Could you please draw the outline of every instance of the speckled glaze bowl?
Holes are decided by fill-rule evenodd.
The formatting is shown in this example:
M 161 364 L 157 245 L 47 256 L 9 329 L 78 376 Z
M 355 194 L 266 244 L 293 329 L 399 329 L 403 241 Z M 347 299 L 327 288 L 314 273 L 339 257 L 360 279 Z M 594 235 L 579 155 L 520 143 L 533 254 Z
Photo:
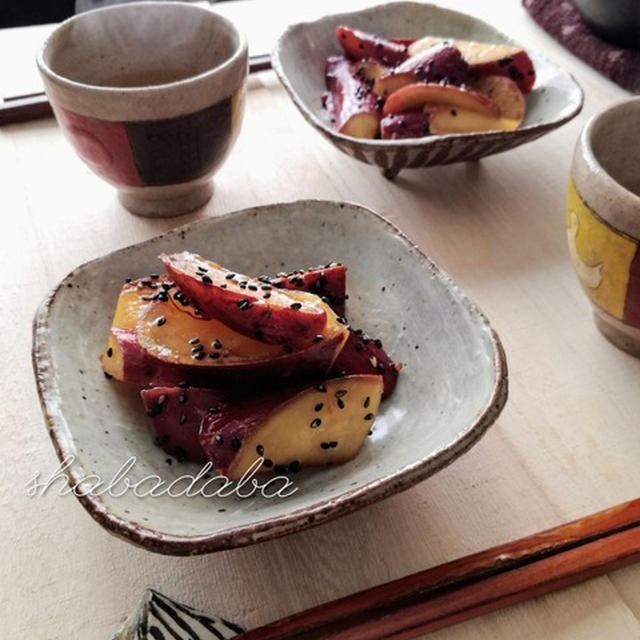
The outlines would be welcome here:
M 516 44 L 512 39 L 482 21 L 465 14 L 441 8 L 435 5 L 411 2 L 395 2 L 381 5 L 355 12 L 327 16 L 313 22 L 301 23 L 288 27 L 280 37 L 272 54 L 272 64 L 280 80 L 305 119 L 339 150 L 360 161 L 380 167 L 386 177 L 393 178 L 403 169 L 433 166 L 478 159 L 513 148 L 538 138 L 569 121 L 581 111 L 583 100 L 582 90 L 571 75 L 537 53 L 526 48 L 535 65 L 537 77 L 535 88 L 526 96 L 526 117 L 521 127 L 513 131 L 434 135 L 422 138 L 391 140 L 364 140 L 339 133 L 331 125 L 327 111 L 322 109 L 321 96 L 325 89 L 324 69 L 327 56 L 342 52 L 335 38 L 335 26 L 342 24 L 389 37 L 417 38 L 430 35 L 495 43 Z
M 269 273 L 339 260 L 348 265 L 348 317 L 352 323 L 381 338 L 390 355 L 404 364 L 394 395 L 383 404 L 364 448 L 352 462 L 341 466 L 300 472 L 294 476 L 297 493 L 282 499 L 217 497 L 141 498 L 132 495 L 79 498 L 86 509 L 105 529 L 151 550 L 171 554 L 196 554 L 245 545 L 304 529 L 345 514 L 406 489 L 443 468 L 469 449 L 497 418 L 507 399 L 507 369 L 501 342 L 485 317 L 454 283 L 395 227 L 369 210 L 352 204 L 322 201 L 303 201 L 258 207 L 194 223 L 78 267 L 45 299 L 35 317 L 33 350 L 34 368 L 47 428 L 59 458 L 77 456 L 66 472 L 73 484 L 91 472 L 110 479 L 131 455 L 138 459 L 130 481 L 155 473 L 169 482 L 186 473 L 197 474 L 198 464 L 166 464 L 167 454 L 154 444 L 150 421 L 143 411 L 136 387 L 105 379 L 97 358 L 105 342 L 118 293 L 125 279 L 161 270 L 158 253 L 190 249 L 244 273 Z
M 601 332 L 618 347 L 640 358 L 640 98 L 635 98 L 613 106 L 591 119 L 582 132 L 575 149 L 568 190 L 566 218 L 570 255 L 581 285 L 592 303 L 596 323 Z
M 60 126 L 82 160 L 98 175 L 117 187 L 122 203 L 133 213 L 149 216 L 167 216 L 183 214 L 206 203 L 212 195 L 212 177 L 231 149 L 240 130 L 248 65 L 247 43 L 228 19 L 201 7 L 179 2 L 139 2 L 96 10 L 74 16 L 56 28 L 36 57 L 48 97 Z

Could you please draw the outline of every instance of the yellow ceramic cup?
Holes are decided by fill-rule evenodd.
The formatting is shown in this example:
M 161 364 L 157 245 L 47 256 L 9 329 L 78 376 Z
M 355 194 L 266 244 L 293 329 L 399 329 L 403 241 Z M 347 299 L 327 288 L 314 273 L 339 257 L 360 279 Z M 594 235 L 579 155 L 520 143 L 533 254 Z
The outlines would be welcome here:
M 596 324 L 605 337 L 621 349 L 640 357 L 640 98 L 635 98 L 613 106 L 591 119 L 582 132 L 576 146 L 568 189 L 566 222 L 570 255 L 581 285 L 592 303 Z

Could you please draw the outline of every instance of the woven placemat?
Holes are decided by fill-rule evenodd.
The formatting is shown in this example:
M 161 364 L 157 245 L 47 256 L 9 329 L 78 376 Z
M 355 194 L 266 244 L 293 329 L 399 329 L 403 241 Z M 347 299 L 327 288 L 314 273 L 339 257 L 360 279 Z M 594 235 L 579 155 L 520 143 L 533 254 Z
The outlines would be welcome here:
M 640 93 L 640 51 L 622 48 L 604 41 L 593 33 L 586 24 L 573 4 L 568 0 L 523 0 L 524 7 L 541 27 L 579 58 L 622 87 L 636 94 Z

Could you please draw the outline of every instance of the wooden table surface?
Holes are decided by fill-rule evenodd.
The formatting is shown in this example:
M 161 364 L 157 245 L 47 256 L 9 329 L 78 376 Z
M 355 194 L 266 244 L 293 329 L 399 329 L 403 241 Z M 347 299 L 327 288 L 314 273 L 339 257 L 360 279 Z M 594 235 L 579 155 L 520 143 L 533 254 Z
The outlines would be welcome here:
M 394 183 L 335 150 L 302 120 L 271 71 L 250 78 L 246 117 L 237 146 L 215 180 L 215 196 L 205 208 L 182 218 L 155 220 L 133 217 L 119 205 L 113 190 L 96 177 L 75 157 L 52 118 L 0 128 L 2 290 L 0 404 L 3 420 L 0 474 L 0 637 L 108 639 L 147 587 L 154 587 L 175 598 L 252 627 L 323 602 L 598 510 L 640 495 L 640 362 L 614 348 L 597 333 L 588 305 L 570 265 L 564 227 L 565 189 L 574 141 L 588 117 L 627 94 L 573 57 L 534 25 L 518 2 L 477 4 L 470 0 L 441 3 L 478 15 L 572 71 L 587 93 L 583 114 L 561 129 L 519 149 L 474 163 L 404 172 Z M 371 207 L 397 224 L 464 288 L 488 315 L 504 341 L 510 368 L 510 399 L 501 417 L 483 440 L 456 463 L 417 487 L 349 516 L 305 532 L 250 547 L 196 558 L 166 558 L 131 546 L 101 530 L 73 497 L 28 498 L 24 486 L 36 471 L 51 472 L 57 463 L 39 408 L 30 362 L 32 314 L 51 286 L 80 263 L 186 222 L 257 204 L 302 198 L 345 199 Z M 640 638 L 640 566 L 636 565 L 569 589 L 484 616 L 430 635 L 436 640 Z M 268 14 L 260 2 L 247 14 L 265 37 L 291 18 L 283 5 Z M 32 56 L 32 50 L 15 51 L 15 63 L 3 56 L 4 78 Z

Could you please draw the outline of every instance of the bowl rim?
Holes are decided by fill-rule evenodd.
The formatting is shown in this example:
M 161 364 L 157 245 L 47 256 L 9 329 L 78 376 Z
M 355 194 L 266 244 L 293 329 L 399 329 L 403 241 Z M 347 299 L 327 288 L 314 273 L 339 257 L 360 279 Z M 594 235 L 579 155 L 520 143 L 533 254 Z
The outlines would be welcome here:
M 290 25 L 280 34 L 271 53 L 271 65 L 281 83 L 302 115 L 308 122 L 328 136 L 338 141 L 359 146 L 372 151 L 398 148 L 413 149 L 421 149 L 427 146 L 446 145 L 451 139 L 471 139 L 477 137 L 499 141 L 512 139 L 520 133 L 537 133 L 541 135 L 566 123 L 579 114 L 584 104 L 584 91 L 571 73 L 560 67 L 538 52 L 529 48 L 525 50 L 567 75 L 577 92 L 578 99 L 574 108 L 562 117 L 552 120 L 522 127 L 509 131 L 489 131 L 443 134 L 433 134 L 420 138 L 386 139 L 387 140 L 358 138 L 340 133 L 321 120 L 300 98 L 285 73 L 280 57 L 280 51 L 285 40 L 293 30 L 318 23 L 330 18 L 338 17 L 347 19 L 351 16 L 368 14 L 381 9 L 392 10 L 401 7 L 411 7 L 424 11 L 429 11 L 433 8 L 472 20 L 477 24 L 490 28 L 500 38 L 509 44 L 522 46 L 510 37 L 476 16 L 430 3 L 424 3 L 407 0 L 400 0 L 348 12 L 327 14 L 313 20 L 300 22 Z
M 154 95 L 176 87 L 182 89 L 196 85 L 203 80 L 223 73 L 231 68 L 247 55 L 248 44 L 245 36 L 232 21 L 217 12 L 196 4 L 180 1 L 143 0 L 135 2 L 106 6 L 71 16 L 56 26 L 43 43 L 36 54 L 36 62 L 40 73 L 52 82 L 66 88 L 104 96 L 116 92 L 129 96 L 138 95 Z M 107 86 L 87 83 L 74 80 L 53 70 L 46 58 L 48 48 L 59 35 L 72 24 L 83 19 L 88 14 L 131 11 L 143 6 L 164 9 L 173 6 L 188 11 L 199 11 L 224 25 L 228 32 L 237 38 L 237 44 L 232 54 L 215 66 L 198 73 L 175 81 L 159 84 L 135 86 Z
M 169 555 L 196 555 L 244 546 L 306 529 L 342 516 L 407 489 L 444 468 L 471 448 L 497 419 L 505 405 L 508 395 L 508 374 L 506 356 L 500 338 L 485 315 L 458 286 L 447 272 L 441 269 L 395 225 L 379 214 L 356 203 L 317 199 L 306 199 L 250 207 L 212 218 L 194 221 L 145 240 L 114 251 L 79 265 L 56 285 L 39 305 L 33 320 L 32 362 L 40 404 L 57 457 L 62 462 L 72 451 L 73 435 L 66 425 L 59 403 L 48 400 L 57 398 L 57 384 L 48 341 L 50 311 L 58 293 L 65 288 L 77 270 L 98 262 L 111 255 L 123 255 L 168 236 L 178 236 L 185 231 L 222 220 L 228 221 L 240 216 L 270 213 L 282 205 L 295 207 L 305 203 L 314 203 L 342 209 L 348 207 L 374 219 L 388 232 L 402 242 L 407 251 L 414 254 L 448 290 L 452 291 L 470 315 L 478 321 L 481 329 L 486 331 L 493 350 L 494 387 L 486 403 L 467 427 L 448 445 L 412 463 L 354 489 L 347 490 L 332 498 L 326 497 L 311 504 L 277 516 L 209 534 L 190 535 L 168 534 L 140 523 L 122 518 L 103 503 L 99 496 L 74 494 L 91 516 L 109 532 L 152 551 Z M 84 469 L 76 462 L 64 469 L 71 485 L 82 479 L 76 473 L 77 468 Z

